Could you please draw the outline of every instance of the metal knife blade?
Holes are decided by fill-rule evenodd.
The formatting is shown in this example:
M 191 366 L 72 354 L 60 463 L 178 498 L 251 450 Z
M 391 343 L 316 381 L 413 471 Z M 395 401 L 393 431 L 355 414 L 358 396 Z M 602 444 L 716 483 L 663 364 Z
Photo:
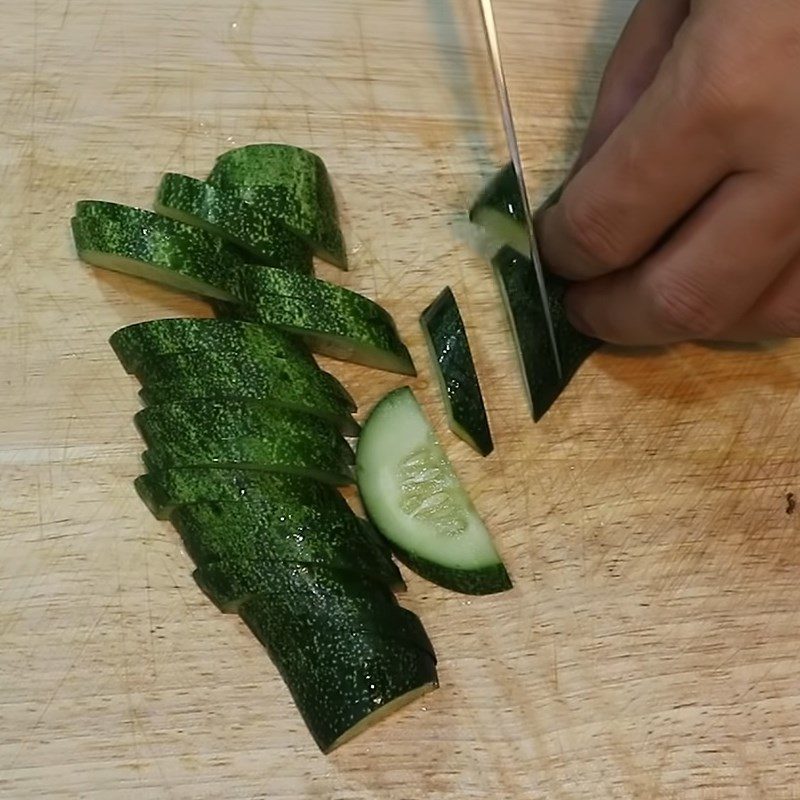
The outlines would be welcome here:
M 482 14 L 485 35 L 489 51 L 493 74 L 507 143 L 518 184 L 529 239 L 530 255 L 534 268 L 550 341 L 559 379 L 563 378 L 563 371 L 552 319 L 542 263 L 535 232 L 530 204 L 523 172 L 521 159 L 501 57 L 493 9 L 492 0 L 479 0 Z

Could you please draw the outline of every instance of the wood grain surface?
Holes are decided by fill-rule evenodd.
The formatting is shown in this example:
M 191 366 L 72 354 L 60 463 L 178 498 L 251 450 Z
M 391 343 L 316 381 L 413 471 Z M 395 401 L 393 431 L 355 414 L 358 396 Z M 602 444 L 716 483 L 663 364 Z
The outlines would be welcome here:
M 453 0 L 287 0 L 227 2 L 160 0 L 6 0 L 3 4 L 0 250 L 0 795 L 4 798 L 329 798 L 333 800 L 695 798 L 800 798 L 800 514 L 787 513 L 787 492 L 799 493 L 800 345 L 741 350 L 693 346 L 637 353 L 605 350 L 595 355 L 543 422 L 531 424 L 496 288 L 486 265 L 475 253 L 464 213 L 469 199 L 505 155 L 475 4 Z M 421 616 L 440 654 L 441 689 L 325 758 L 316 750 L 268 658 L 237 619 L 217 613 L 192 584 L 191 566 L 170 526 L 154 521 L 132 492 L 142 446 L 132 425 L 137 393 L 106 344 L 113 329 L 144 318 L 206 312 L 202 304 L 131 279 L 96 272 L 76 261 L 67 227 L 74 201 L 88 196 L 148 205 L 162 170 L 205 175 L 219 151 L 269 139 L 309 146 L 325 157 L 337 185 L 353 268 L 347 275 L 320 264 L 319 274 L 371 295 L 393 311 L 420 367 L 417 389 L 507 561 L 516 589 L 498 597 L 467 599 L 410 576 L 406 604 Z M 605 59 L 631 6 L 631 1 L 497 0 L 497 13 L 532 191 L 539 200 L 555 186 L 576 148 Z M 496 439 L 496 453 L 483 461 L 447 432 L 417 322 L 417 315 L 446 283 L 452 284 L 469 325 Z M 335 364 L 364 411 L 398 381 L 396 376 Z

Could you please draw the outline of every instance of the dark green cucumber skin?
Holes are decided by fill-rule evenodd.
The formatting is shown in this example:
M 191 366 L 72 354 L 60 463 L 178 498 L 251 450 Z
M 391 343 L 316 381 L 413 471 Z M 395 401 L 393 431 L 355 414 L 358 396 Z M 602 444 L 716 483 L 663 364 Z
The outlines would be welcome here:
M 227 300 L 235 296 L 236 276 L 242 262 L 216 237 L 206 232 L 143 209 L 109 202 L 88 200 L 78 202 L 72 224 L 73 235 L 79 255 L 85 259 L 88 252 L 93 251 L 117 255 L 151 264 L 169 273 L 176 273 L 206 285 L 204 296 Z
M 440 566 L 426 559 L 422 559 L 392 543 L 392 550 L 398 559 L 410 569 L 427 580 L 444 588 L 467 595 L 483 595 L 500 593 L 512 589 L 513 585 L 504 565 L 500 563 L 479 569 L 463 570 Z
M 140 396 L 146 404 L 157 404 L 185 398 L 224 398 L 253 399 L 318 416 L 335 424 L 344 435 L 357 436 L 360 428 L 350 414 L 346 404 L 336 390 L 336 383 L 329 374 L 319 369 L 309 369 L 308 365 L 280 358 L 269 360 L 255 361 L 230 354 L 220 354 L 211 352 L 200 357 L 196 354 L 168 354 L 143 363 L 137 373 L 143 384 Z
M 228 240 L 246 252 L 249 260 L 309 275 L 313 272 L 312 248 L 274 217 L 264 213 L 257 207 L 241 199 L 236 193 L 181 174 L 167 173 L 163 177 L 157 191 L 155 206 L 156 211 L 166 216 L 187 215 L 192 223 Z
M 234 192 L 242 199 L 253 204 L 261 212 L 276 218 L 311 244 L 319 256 L 345 269 L 347 265 L 346 249 L 339 225 L 334 193 L 327 170 L 322 160 L 315 154 L 303 149 L 283 144 L 267 143 L 249 145 L 226 152 L 219 157 L 207 179 L 208 184 Z
M 449 408 L 452 419 L 469 437 L 465 440 L 483 456 L 489 455 L 494 448 L 485 406 L 464 324 L 455 298 L 450 287 L 446 287 L 421 316 L 421 322 L 428 338 L 435 361 L 434 369 L 438 370 L 446 395 L 443 399 Z M 457 427 L 454 432 L 462 436 Z
M 256 597 L 262 610 L 270 612 L 273 618 L 286 627 L 313 624 L 315 628 L 329 631 L 358 629 L 371 631 L 385 638 L 393 638 L 418 648 L 436 661 L 436 654 L 422 623 L 416 615 L 396 603 L 385 585 L 356 574 L 326 565 L 282 562 L 273 566 L 275 586 L 269 585 L 270 590 L 243 596 L 237 607 L 239 609 L 251 599 Z M 196 578 L 201 587 L 208 577 L 220 578 L 220 565 L 209 565 L 217 570 L 199 569 Z M 334 595 L 327 590 L 332 586 L 337 587 Z M 225 583 L 226 578 L 223 574 L 220 582 Z
M 167 469 L 139 476 L 135 482 L 136 491 L 158 519 L 168 519 L 176 509 L 184 505 L 207 501 L 229 501 L 256 500 L 260 502 L 277 502 L 303 504 L 326 508 L 339 508 L 343 513 L 350 508 L 335 487 L 295 475 L 208 467 L 202 468 Z M 379 536 L 373 529 L 373 537 Z
M 524 210 L 519 193 L 518 184 L 512 163 L 508 163 L 504 167 L 497 171 L 481 191 L 471 207 L 468 218 L 473 221 L 476 212 L 482 208 L 491 208 L 520 222 L 524 222 Z
M 393 319 L 384 309 L 364 296 L 330 283 L 294 273 L 248 265 L 240 270 L 239 296 L 249 318 L 259 322 L 302 334 L 311 349 L 324 354 L 373 366 L 374 360 L 358 352 L 359 348 L 377 351 L 388 356 L 394 364 L 393 369 L 403 374 L 416 375 L 410 353 L 400 339 Z M 326 344 L 325 337 L 339 337 L 352 344 L 352 351 L 345 355 Z M 229 306 L 223 306 L 224 313 L 237 313 Z
M 149 448 L 146 459 L 148 471 L 176 467 L 235 467 L 303 475 L 339 485 L 352 481 L 353 451 L 337 429 L 326 421 L 313 416 L 249 400 L 222 400 L 187 399 L 148 407 L 136 414 L 135 422 Z
M 549 273 L 544 274 L 550 305 L 550 313 L 561 360 L 562 374 L 560 379 L 549 343 L 545 315 L 532 262 L 509 247 L 503 247 L 495 256 L 492 261 L 498 280 L 504 286 L 509 305 L 509 312 L 516 330 L 524 376 L 528 384 L 534 421 L 540 420 L 566 387 L 584 361 L 601 345 L 600 341 L 586 336 L 575 329 L 568 321 L 563 302 L 568 283 Z
M 286 626 L 267 609 L 260 607 L 260 598 L 254 598 L 242 606 L 240 615 L 266 649 L 285 682 L 313 738 L 323 753 L 329 752 L 339 738 L 362 719 L 393 699 L 428 684 L 434 689 L 438 684 L 435 661 L 419 649 L 368 631 L 355 630 L 348 632 L 320 630 L 312 624 Z
M 215 563 L 242 586 L 245 594 L 259 593 L 269 586 L 276 561 L 317 564 L 359 573 L 392 587 L 404 586 L 398 567 L 361 527 L 358 518 L 348 507 L 343 508 L 338 504 L 326 507 L 295 501 L 270 500 L 205 502 L 183 507 L 173 512 L 172 521 L 179 532 L 190 555 L 198 566 L 203 568 Z M 240 600 L 241 596 L 233 596 L 222 602 Z
M 229 354 L 234 358 L 255 361 L 281 359 L 292 363 L 296 371 L 302 364 L 308 372 L 317 372 L 319 368 L 310 350 L 298 339 L 274 327 L 234 319 L 198 318 L 168 318 L 133 324 L 117 330 L 110 338 L 109 342 L 126 371 L 141 376 L 149 363 L 162 356 L 177 354 L 196 354 L 200 358 L 213 354 Z M 330 376 L 329 381 L 333 390 L 343 399 L 349 411 L 356 411 L 356 405 L 352 397 L 335 377 Z

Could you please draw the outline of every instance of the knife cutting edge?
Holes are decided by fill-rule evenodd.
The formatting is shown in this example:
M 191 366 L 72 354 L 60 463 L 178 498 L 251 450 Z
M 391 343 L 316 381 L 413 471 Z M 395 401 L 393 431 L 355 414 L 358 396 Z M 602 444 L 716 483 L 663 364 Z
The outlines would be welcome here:
M 542 263 L 535 232 L 530 204 L 524 177 L 521 159 L 501 57 L 493 9 L 492 0 L 479 0 L 482 14 L 485 35 L 489 51 L 493 75 L 507 143 L 518 185 L 529 240 L 530 258 L 535 271 L 550 343 L 559 379 L 563 379 L 563 371 L 551 313 L 549 300 Z

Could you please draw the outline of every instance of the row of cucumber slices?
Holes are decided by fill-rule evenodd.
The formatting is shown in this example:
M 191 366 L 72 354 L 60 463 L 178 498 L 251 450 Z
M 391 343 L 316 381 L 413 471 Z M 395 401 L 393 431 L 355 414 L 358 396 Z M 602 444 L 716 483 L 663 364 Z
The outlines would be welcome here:
M 270 653 L 319 747 L 326 753 L 394 709 L 438 685 L 435 652 L 419 619 L 397 603 L 394 593 L 406 588 L 392 553 L 422 575 L 460 592 L 485 593 L 510 588 L 508 576 L 487 532 L 409 388 L 398 389 L 378 404 L 360 431 L 354 399 L 334 376 L 318 367 L 313 351 L 412 376 L 416 370 L 389 314 L 370 299 L 313 277 L 313 255 L 346 268 L 345 251 L 327 171 L 318 156 L 286 145 L 252 145 L 222 155 L 205 181 L 171 173 L 163 177 L 153 211 L 96 200 L 78 202 L 72 224 L 78 254 L 88 263 L 145 278 L 209 299 L 218 317 L 162 319 L 135 324 L 115 332 L 109 341 L 125 369 L 140 380 L 143 408 L 134 419 L 147 447 L 143 457 L 147 472 L 135 480 L 138 493 L 158 518 L 171 519 L 195 565 L 194 579 L 222 611 L 239 613 Z M 452 294 L 447 290 L 422 316 L 455 426 L 484 453 L 491 451 L 491 439 L 463 324 Z M 357 517 L 336 488 L 356 480 L 370 520 Z M 348 441 L 361 433 L 356 454 Z

